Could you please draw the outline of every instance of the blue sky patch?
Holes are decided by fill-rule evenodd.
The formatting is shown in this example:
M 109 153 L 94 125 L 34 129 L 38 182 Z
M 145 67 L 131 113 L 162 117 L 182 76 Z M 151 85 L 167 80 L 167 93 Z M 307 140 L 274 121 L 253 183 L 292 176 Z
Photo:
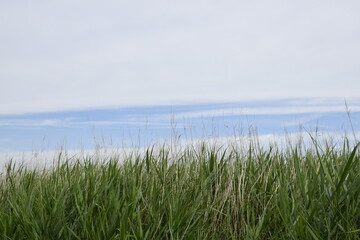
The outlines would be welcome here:
M 334 133 L 350 133 L 352 130 L 345 105 L 341 100 L 324 101 L 320 102 L 313 99 L 289 99 L 285 100 L 241 102 L 235 103 L 159 106 L 133 107 L 83 110 L 16 115 L 0 115 L 0 152 L 51 150 L 59 148 L 63 146 L 70 150 L 85 148 L 94 148 L 98 144 L 109 144 L 116 147 L 129 146 L 129 145 L 144 146 L 171 137 L 175 132 L 183 137 L 201 138 L 216 137 L 225 137 L 237 134 L 248 135 L 249 129 L 256 130 L 259 135 L 269 134 L 280 135 L 286 132 L 311 131 L 318 131 Z M 351 118 L 354 130 L 359 131 L 360 109 L 360 103 L 355 101 L 349 104 Z

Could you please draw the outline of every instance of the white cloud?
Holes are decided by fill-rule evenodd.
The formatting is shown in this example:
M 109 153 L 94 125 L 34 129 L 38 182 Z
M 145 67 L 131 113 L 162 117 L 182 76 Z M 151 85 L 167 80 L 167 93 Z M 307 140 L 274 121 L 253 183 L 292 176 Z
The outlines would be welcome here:
M 167 2 L 163 1 L 77 1 L 63 0 L 50 2 L 36 1 L 28 2 L 4 1 L 0 2 L 0 114 L 5 114 L 119 106 L 235 101 L 297 97 L 357 97 L 360 86 L 360 73 L 358 65 L 360 52 L 360 14 L 360 2 L 355 0 L 327 1 L 192 1 Z

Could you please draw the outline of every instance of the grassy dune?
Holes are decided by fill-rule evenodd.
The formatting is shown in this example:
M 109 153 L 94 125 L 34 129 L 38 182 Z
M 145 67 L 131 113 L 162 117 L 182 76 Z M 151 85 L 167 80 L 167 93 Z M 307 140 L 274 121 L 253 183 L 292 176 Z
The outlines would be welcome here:
M 233 146 L 218 146 L 205 141 L 196 147 L 187 147 L 174 151 L 165 145 L 159 148 L 150 148 L 142 153 L 134 152 L 121 161 L 116 157 L 104 161 L 92 158 L 69 160 L 60 163 L 49 170 L 32 170 L 9 163 L 0 181 L 0 239 L 287 239 L 360 239 L 360 157 L 357 148 L 345 140 L 341 145 L 324 144 L 320 148 L 315 141 L 311 146 L 289 146 L 284 150 L 279 150 L 275 147 L 264 148 L 260 146 L 250 145 L 245 151 Z

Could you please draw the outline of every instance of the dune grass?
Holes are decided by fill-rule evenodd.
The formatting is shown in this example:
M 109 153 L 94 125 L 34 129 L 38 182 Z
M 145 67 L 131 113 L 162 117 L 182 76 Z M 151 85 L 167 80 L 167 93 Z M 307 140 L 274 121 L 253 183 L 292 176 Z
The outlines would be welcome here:
M 59 163 L 51 169 L 32 170 L 10 163 L 0 181 L 0 239 L 287 239 L 360 239 L 360 159 L 357 147 L 345 140 L 341 145 L 326 144 L 321 147 L 315 142 L 310 146 L 289 146 L 284 150 L 279 150 L 276 146 L 265 148 L 251 144 L 244 152 L 235 146 L 219 146 L 205 141 L 195 147 L 190 146 L 173 151 L 167 146 L 149 148 L 143 153 L 132 152 L 124 160 L 118 157 L 102 160 L 92 158 L 69 160 Z

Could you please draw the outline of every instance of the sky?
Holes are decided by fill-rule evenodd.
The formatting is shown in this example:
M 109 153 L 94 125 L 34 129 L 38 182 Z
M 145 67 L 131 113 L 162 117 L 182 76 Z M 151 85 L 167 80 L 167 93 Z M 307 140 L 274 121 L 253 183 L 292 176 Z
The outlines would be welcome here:
M 69 126 L 75 123 L 70 119 L 98 119 L 99 114 L 115 116 L 120 112 L 122 117 L 100 117 L 103 123 L 128 119 L 129 111 L 135 116 L 130 125 L 140 128 L 144 118 L 150 118 L 154 111 L 167 116 L 178 111 L 181 119 L 215 115 L 219 117 L 235 111 L 248 116 L 266 116 L 268 120 L 281 116 L 280 122 L 328 116 L 327 124 L 340 130 L 345 121 L 331 123 L 331 114 L 344 114 L 344 98 L 350 103 L 354 117 L 358 116 L 360 80 L 360 0 L 325 1 L 321 0 L 285 1 L 211 1 L 184 0 L 180 1 L 95 1 L 91 0 L 31 1 L 6 1 L 0 1 L 0 124 L 2 149 L 27 150 L 31 148 L 29 144 L 15 144 L 21 137 L 39 145 L 39 138 L 49 135 L 58 136 L 57 142 L 65 135 L 53 131 L 54 126 Z M 26 129 L 41 124 L 42 130 L 31 134 Z M 86 138 L 89 134 L 75 131 L 77 138 Z M 90 132 L 94 125 L 83 123 Z M 274 128 L 270 127 L 263 133 L 272 132 Z M 3 144 L 10 141 L 14 144 Z

